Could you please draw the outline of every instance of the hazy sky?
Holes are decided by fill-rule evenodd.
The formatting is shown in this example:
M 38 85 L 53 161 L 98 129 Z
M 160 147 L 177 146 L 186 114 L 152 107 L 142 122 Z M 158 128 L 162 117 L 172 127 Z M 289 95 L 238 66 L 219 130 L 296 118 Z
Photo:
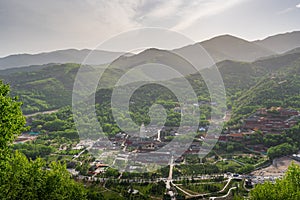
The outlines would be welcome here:
M 0 0 L 0 57 L 11 54 L 22 53 L 32 53 L 70 48 L 93 48 L 103 41 L 118 33 L 141 27 L 162 27 L 177 31 L 182 33 L 196 41 L 201 41 L 217 35 L 226 34 L 231 34 L 249 40 L 261 39 L 273 34 L 282 33 L 295 30 L 300 30 L 300 0 L 41 0 Z

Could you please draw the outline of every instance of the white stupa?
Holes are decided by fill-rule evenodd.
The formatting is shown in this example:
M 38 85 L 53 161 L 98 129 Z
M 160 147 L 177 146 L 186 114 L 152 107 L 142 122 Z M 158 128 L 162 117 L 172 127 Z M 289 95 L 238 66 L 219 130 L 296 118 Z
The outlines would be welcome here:
M 143 122 L 140 128 L 140 139 L 145 139 L 146 137 L 146 135 L 145 126 Z

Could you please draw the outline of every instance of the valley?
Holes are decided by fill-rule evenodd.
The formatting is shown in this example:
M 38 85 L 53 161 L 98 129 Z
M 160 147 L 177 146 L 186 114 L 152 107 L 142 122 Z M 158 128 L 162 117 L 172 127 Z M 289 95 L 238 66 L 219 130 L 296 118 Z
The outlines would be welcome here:
M 64 62 L 52 58 L 55 64 L 51 64 L 47 58 L 32 62 L 32 66 L 13 65 L 17 68 L 2 64 L 14 57 L 1 59 L 0 79 L 11 87 L 11 96 L 16 96 L 23 103 L 21 107 L 26 119 L 26 130 L 16 139 L 10 149 L 21 153 L 31 160 L 43 159 L 47 168 L 54 162 L 63 163 L 76 182 L 83 184 L 89 191 L 99 195 L 99 199 L 240 199 L 248 197 L 255 186 L 268 181 L 273 183 L 278 179 L 282 179 L 292 160 L 299 164 L 300 103 L 300 84 L 299 80 L 300 58 L 299 48 L 291 47 L 267 49 L 268 45 L 261 41 L 249 42 L 226 34 L 201 43 L 213 57 L 223 80 L 226 94 L 226 105 L 221 101 L 212 102 L 205 80 L 197 73 L 187 73 L 182 77 L 172 77 L 163 81 L 159 84 L 145 84 L 134 91 L 129 102 L 129 110 L 125 113 L 112 107 L 112 97 L 116 88 L 121 91 L 121 96 L 128 94 L 135 85 L 130 83 L 121 85 L 115 87 L 115 83 L 127 72 L 133 68 L 132 63 L 138 63 L 146 57 L 146 62 L 151 61 L 159 62 L 162 57 L 177 52 L 192 52 L 193 46 L 188 46 L 170 51 L 155 49 L 146 50 L 138 54 L 123 57 L 115 53 L 104 59 L 115 59 L 113 67 L 106 69 L 107 64 L 99 62 L 82 66 L 75 60 L 65 58 Z M 92 79 L 101 71 L 104 75 L 94 93 L 75 94 L 87 97 L 76 114 L 72 103 L 73 87 L 77 72 L 84 66 L 84 75 Z M 180 83 L 185 78 L 195 91 L 197 99 L 186 99 L 183 106 L 174 93 L 163 84 L 174 86 Z M 95 108 L 97 122 L 102 128 L 103 133 L 99 133 L 94 127 L 94 122 L 84 113 Z M 146 70 L 140 70 L 131 76 L 150 77 Z M 172 64 L 179 69 L 186 67 L 184 62 L 173 60 Z M 214 123 L 211 112 L 217 108 L 221 109 L 216 113 L 218 123 Z M 158 110 L 152 110 L 155 103 L 161 105 Z M 78 122 L 82 125 L 83 135 L 78 129 Z M 212 70 L 209 66 L 201 69 L 206 72 Z M 186 87 L 177 87 L 184 94 Z M 182 127 L 181 123 L 182 117 L 187 117 Z M 16 62 L 25 59 L 23 54 Z M 171 142 L 173 150 L 167 149 Z M 90 104 L 95 96 L 95 105 Z M 233 44 L 230 49 L 224 47 Z M 32 57 L 41 57 L 40 53 Z M 199 109 L 199 116 L 194 114 Z M 195 119 L 199 124 L 193 125 Z M 128 129 L 122 131 L 122 126 Z

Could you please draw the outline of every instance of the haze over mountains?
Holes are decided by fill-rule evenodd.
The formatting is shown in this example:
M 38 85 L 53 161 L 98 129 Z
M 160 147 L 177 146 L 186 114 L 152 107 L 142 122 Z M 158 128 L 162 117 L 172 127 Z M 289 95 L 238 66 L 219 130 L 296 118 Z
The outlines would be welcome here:
M 267 57 L 289 51 L 298 47 L 300 47 L 300 31 L 294 31 L 296 32 L 287 33 L 271 36 L 263 40 L 259 40 L 251 42 L 234 36 L 228 35 L 217 36 L 213 38 L 196 44 L 203 46 L 216 63 L 225 60 L 231 60 L 251 62 L 263 57 Z M 11 55 L 0 59 L 0 70 L 3 69 L 34 65 L 41 65 L 51 63 L 82 63 L 87 55 L 91 52 L 91 50 L 85 49 L 81 50 L 71 49 L 61 50 L 46 53 L 32 54 L 27 54 Z M 96 50 L 86 64 L 97 65 L 111 62 L 123 54 L 122 52 L 113 52 Z M 195 45 L 190 45 L 177 49 L 172 51 L 191 55 L 195 54 Z M 155 51 L 148 51 L 150 57 Z M 146 56 L 143 53 L 142 57 Z
M 300 47 L 300 31 L 295 31 L 293 32 L 292 32 L 281 34 L 276 35 L 268 37 L 265 39 L 252 42 L 264 48 L 269 49 L 277 53 L 283 53 L 289 51 L 298 47 Z
M 300 53 L 295 50 L 286 53 L 262 59 L 252 62 L 245 62 L 226 60 L 216 63 L 224 82 L 227 96 L 235 103 L 234 113 L 250 113 L 254 109 L 259 105 L 263 106 L 274 105 L 281 106 L 281 104 L 275 104 L 281 99 L 289 99 L 292 101 L 282 101 L 282 106 L 300 107 L 300 105 L 294 103 L 295 99 L 299 98 L 300 90 L 299 92 L 300 84 L 298 75 L 300 63 Z M 11 85 L 13 94 L 19 96 L 24 103 L 23 111 L 25 114 L 48 110 L 57 109 L 71 104 L 72 100 L 72 91 L 75 77 L 81 64 L 72 64 L 51 64 L 10 69 L 0 71 L 0 79 Z M 109 86 L 117 80 L 130 69 L 125 64 L 123 69 L 118 69 L 112 68 L 100 83 Z M 187 78 L 198 90 L 203 97 L 205 89 L 205 83 L 196 75 L 188 75 Z M 96 70 L 102 70 L 100 66 L 87 66 L 85 71 L 86 77 L 90 77 L 98 71 Z M 134 58 L 140 55 L 136 55 L 131 57 L 117 60 L 123 64 L 139 61 Z M 152 54 L 159 52 L 164 55 L 168 55 L 168 51 L 151 49 L 141 53 L 145 56 L 148 52 Z M 277 83 L 287 80 L 287 84 L 281 85 Z M 144 76 L 143 72 L 137 72 L 138 76 Z M 271 95 L 265 95 L 266 91 L 270 91 Z M 268 87 L 263 87 L 265 83 L 269 83 Z M 253 95 L 247 96 L 248 90 Z M 278 90 L 282 86 L 284 91 Z M 236 114 L 232 118 L 239 118 Z M 258 101 L 261 97 L 264 101 Z M 249 110 L 243 111 L 244 107 Z M 183 66 L 187 66 L 182 62 Z
M 229 35 L 222 35 L 199 43 L 209 54 L 213 58 L 215 62 L 226 60 L 232 60 L 245 61 L 249 62 L 261 57 L 265 57 L 276 54 L 276 53 L 271 50 L 265 48 L 258 45 L 242 39 Z M 178 51 L 184 52 L 187 54 L 193 54 L 195 51 L 195 45 L 190 45 L 177 50 Z
M 82 63 L 88 54 L 92 51 L 88 49 L 79 50 L 73 49 L 68 49 L 66 50 L 59 50 L 51 52 L 35 54 L 27 54 L 11 55 L 0 59 L 0 69 L 5 69 L 25 66 L 36 65 L 41 65 L 51 63 Z M 124 53 L 118 52 L 112 52 L 97 50 L 96 49 L 89 58 L 89 62 L 85 64 L 95 65 L 99 64 L 108 63 L 122 55 Z

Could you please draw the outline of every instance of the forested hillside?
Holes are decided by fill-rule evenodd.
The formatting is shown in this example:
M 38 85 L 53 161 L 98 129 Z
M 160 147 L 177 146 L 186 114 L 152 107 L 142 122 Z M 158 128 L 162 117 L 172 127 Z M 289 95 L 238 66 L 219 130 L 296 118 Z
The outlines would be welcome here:
M 298 55 L 298 59 L 296 59 L 292 62 L 285 65 L 278 70 L 268 74 L 247 91 L 242 93 L 240 97 L 235 103 L 233 112 L 235 118 L 240 118 L 245 114 L 253 112 L 255 108 L 264 107 L 273 107 L 271 106 L 280 107 L 288 107 L 298 109 L 300 108 L 300 102 L 299 104 L 300 96 L 300 54 L 296 54 L 292 56 Z
M 251 63 L 232 61 L 223 61 L 217 64 L 225 85 L 227 97 L 227 104 L 229 108 L 233 107 L 233 120 L 239 119 L 243 116 L 251 113 L 258 107 L 281 106 L 299 108 L 299 77 L 300 53 L 290 53 L 263 59 Z M 63 64 L 59 65 L 34 66 L 23 68 L 23 70 L 19 72 L 12 69 L 2 71 L 0 78 L 5 82 L 11 84 L 13 95 L 17 95 L 24 103 L 22 108 L 25 113 L 32 113 L 42 111 L 57 109 L 71 104 L 74 79 L 80 66 L 79 64 Z M 199 101 L 210 101 L 208 92 L 205 83 L 199 74 L 195 75 L 187 75 L 187 79 L 196 91 Z M 101 80 L 101 87 L 111 90 L 111 83 L 115 83 L 122 75 L 125 72 L 120 68 L 111 68 Z M 97 67 L 85 66 L 84 74 L 86 72 L 87 77 L 94 76 L 98 70 L 103 70 L 102 66 Z M 164 90 L 152 90 L 150 85 L 144 92 L 149 95 L 155 91 L 157 96 L 166 96 Z M 141 76 L 146 75 L 142 70 L 136 75 Z M 174 79 L 169 82 L 175 84 L 179 81 Z M 98 100 L 102 92 L 100 90 L 97 94 Z M 143 91 L 138 92 L 143 93 Z

